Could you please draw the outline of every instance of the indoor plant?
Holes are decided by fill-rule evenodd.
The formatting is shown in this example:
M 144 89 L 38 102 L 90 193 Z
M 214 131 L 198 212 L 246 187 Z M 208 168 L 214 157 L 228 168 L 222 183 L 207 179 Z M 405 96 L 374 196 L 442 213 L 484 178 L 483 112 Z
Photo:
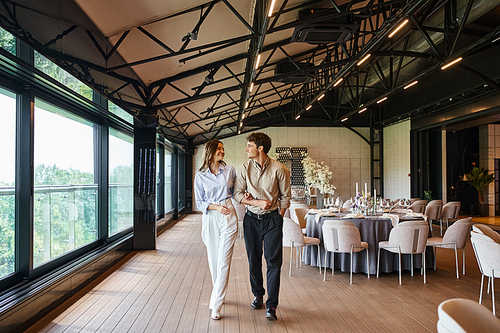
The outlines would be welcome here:
M 466 175 L 468 179 L 468 184 L 475 188 L 478 192 L 479 206 L 479 212 L 480 216 L 488 216 L 488 204 L 484 202 L 484 187 L 493 182 L 494 180 L 494 174 L 488 174 L 487 170 L 484 170 L 484 168 L 479 169 L 479 168 L 474 166 L 472 172 Z

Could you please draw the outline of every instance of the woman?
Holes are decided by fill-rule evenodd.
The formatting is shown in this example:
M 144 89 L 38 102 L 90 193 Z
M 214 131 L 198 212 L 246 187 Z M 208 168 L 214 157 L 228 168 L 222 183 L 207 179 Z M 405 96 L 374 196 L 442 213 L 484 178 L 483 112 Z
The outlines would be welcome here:
M 213 287 L 209 307 L 212 311 L 211 318 L 215 320 L 220 319 L 220 311 L 227 289 L 229 277 L 230 267 L 234 244 L 237 234 L 237 215 L 231 201 L 236 175 L 235 168 L 227 165 L 223 160 L 225 154 L 222 142 L 218 140 L 210 140 L 205 145 L 202 158 L 203 164 L 195 176 L 195 194 L 197 207 L 203 212 L 202 223 L 202 239 L 207 248 L 207 252 Z

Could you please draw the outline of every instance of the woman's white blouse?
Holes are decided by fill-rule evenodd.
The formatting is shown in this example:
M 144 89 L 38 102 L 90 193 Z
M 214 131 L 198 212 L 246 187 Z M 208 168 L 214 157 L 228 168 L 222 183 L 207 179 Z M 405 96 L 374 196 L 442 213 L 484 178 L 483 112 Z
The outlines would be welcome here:
M 209 167 L 204 171 L 198 171 L 195 176 L 194 188 L 195 192 L 195 197 L 197 208 L 201 210 L 204 214 L 208 214 L 208 206 L 213 203 L 217 203 L 233 197 L 234 185 L 236 177 L 235 169 L 231 166 L 220 164 L 217 176 L 210 172 Z

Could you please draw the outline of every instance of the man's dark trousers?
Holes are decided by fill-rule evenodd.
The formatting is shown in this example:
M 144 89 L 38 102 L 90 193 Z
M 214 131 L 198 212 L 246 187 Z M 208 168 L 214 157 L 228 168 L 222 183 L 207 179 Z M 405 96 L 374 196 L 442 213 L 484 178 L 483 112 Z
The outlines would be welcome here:
M 276 209 L 276 211 L 260 216 L 251 213 L 247 211 L 243 220 L 244 233 L 247 255 L 249 263 L 251 288 L 254 296 L 262 296 L 266 293 L 263 285 L 262 262 L 262 254 L 263 248 L 262 243 L 264 243 L 264 256 L 266 260 L 267 268 L 267 283 L 268 295 L 266 303 L 266 308 L 276 308 L 278 304 L 279 291 L 280 285 L 280 277 L 282 262 L 282 253 L 283 219 Z

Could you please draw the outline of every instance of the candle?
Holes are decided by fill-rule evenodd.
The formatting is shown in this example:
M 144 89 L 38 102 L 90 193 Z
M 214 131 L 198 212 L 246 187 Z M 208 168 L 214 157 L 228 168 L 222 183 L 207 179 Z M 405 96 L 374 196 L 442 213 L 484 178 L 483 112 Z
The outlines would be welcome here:
M 376 189 L 374 189 L 374 197 L 376 203 Z
M 356 196 L 358 193 L 358 183 L 356 183 Z
M 367 192 L 367 183 L 365 183 L 365 196 Z

